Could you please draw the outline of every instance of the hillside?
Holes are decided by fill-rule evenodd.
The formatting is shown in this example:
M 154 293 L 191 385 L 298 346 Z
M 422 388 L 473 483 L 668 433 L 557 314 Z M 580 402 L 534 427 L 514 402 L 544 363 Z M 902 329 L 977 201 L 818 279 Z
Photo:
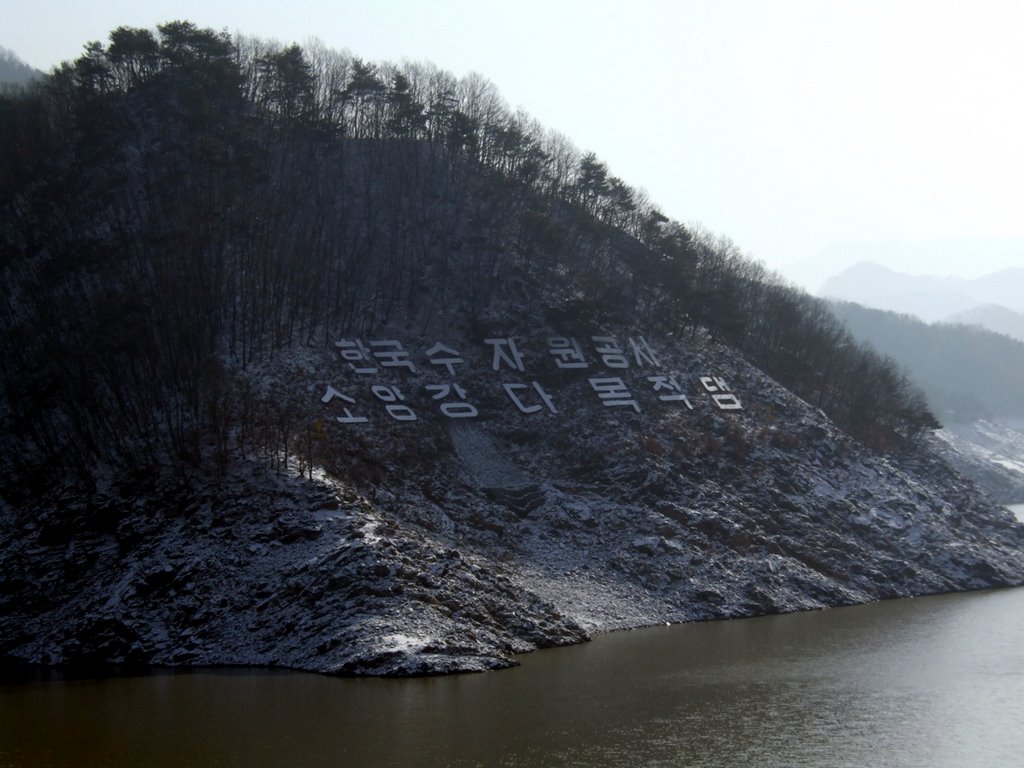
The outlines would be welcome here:
M 667 622 L 755 615 L 1021 582 L 1021 526 L 992 507 L 940 460 L 922 455 L 877 456 L 837 432 L 828 421 L 728 350 L 703 338 L 649 344 L 662 366 L 617 370 L 642 411 L 601 399 L 588 379 L 609 374 L 588 351 L 589 372 L 565 374 L 546 361 L 545 339 L 512 332 L 529 375 L 492 371 L 490 349 L 453 334 L 443 339 L 467 361 L 459 377 L 480 415 L 463 421 L 445 417 L 422 387 L 445 373 L 422 370 L 422 386 L 403 373 L 378 379 L 403 392 L 418 421 L 400 421 L 367 391 L 370 384 L 321 351 L 271 365 L 286 393 L 317 403 L 334 460 L 306 474 L 267 471 L 266 461 L 251 460 L 226 468 L 226 478 L 128 500 L 113 487 L 87 501 L 72 496 L 44 511 L 5 515 L 3 617 L 0 628 L 6 654 L 36 661 L 112 661 L 182 664 L 270 664 L 348 674 L 401 674 L 491 668 L 512 663 L 512 653 L 584 639 L 595 632 Z M 656 371 L 679 371 L 693 411 L 682 401 L 663 402 L 644 380 Z M 721 410 L 691 373 L 710 371 L 727 381 L 742 409 Z M 500 379 L 528 381 L 533 375 L 553 401 L 554 414 L 532 386 L 518 391 L 525 407 L 541 409 L 526 415 L 496 385 Z M 321 401 L 328 370 L 335 385 L 357 402 Z M 404 340 L 419 368 L 433 337 Z M 347 408 L 367 423 L 341 424 Z
M 22 85 L 40 78 L 44 75 L 25 63 L 12 51 L 0 45 L 0 87 L 14 85 Z
M 0 265 L 3 279 L 0 489 L 0 657 L 22 661 L 280 665 L 343 674 L 417 674 L 505 666 L 518 651 L 583 640 L 595 632 L 662 622 L 743 616 L 1024 582 L 1024 528 L 933 453 L 928 432 L 937 425 L 920 392 L 884 357 L 855 342 L 822 303 L 791 289 L 740 256 L 731 243 L 674 223 L 599 161 L 506 107 L 486 80 L 454 77 L 425 65 L 376 65 L 330 51 L 283 47 L 172 22 L 153 32 L 122 27 L 25 93 L 3 96 L 0 135 L 12 151 L 0 157 Z
M 951 424 L 936 434 L 938 448 L 959 471 L 976 482 L 996 499 L 1008 504 L 1017 504 L 1019 499 L 1024 498 L 1024 419 L 1002 421 L 979 420 L 974 422 Z
M 1010 310 L 998 305 L 990 304 L 982 304 L 947 318 L 951 323 L 978 326 L 1003 335 L 1008 336 L 1018 341 L 1024 342 L 1024 313 Z
M 832 305 L 834 311 L 854 335 L 900 363 L 926 394 L 929 404 L 942 421 L 950 423 L 970 422 L 980 418 L 1011 420 L 1024 418 L 1024 389 L 1019 385 L 1024 379 L 1024 342 L 974 326 L 940 323 L 928 324 L 907 315 L 872 309 L 846 302 L 837 302 Z
M 856 338 L 898 361 L 924 393 L 931 408 L 945 424 L 935 445 L 956 467 L 1002 502 L 1011 503 L 1024 496 L 1024 435 L 1020 432 L 1024 413 L 1024 342 L 975 326 L 947 323 L 928 324 L 907 315 L 866 308 L 854 303 L 833 303 L 833 310 Z

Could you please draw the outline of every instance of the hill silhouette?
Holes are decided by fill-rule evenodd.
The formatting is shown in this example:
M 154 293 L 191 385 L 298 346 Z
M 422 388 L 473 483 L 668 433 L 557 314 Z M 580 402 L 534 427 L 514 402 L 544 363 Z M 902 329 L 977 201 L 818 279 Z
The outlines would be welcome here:
M 26 84 L 36 79 L 43 77 L 42 73 L 27 64 L 18 57 L 16 53 L 0 45 L 0 85 L 21 85 Z

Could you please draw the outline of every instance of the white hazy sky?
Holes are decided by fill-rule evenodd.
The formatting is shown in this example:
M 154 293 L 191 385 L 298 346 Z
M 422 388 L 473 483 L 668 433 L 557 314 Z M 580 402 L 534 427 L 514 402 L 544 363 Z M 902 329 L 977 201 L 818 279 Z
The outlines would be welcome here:
M 459 76 L 475 71 L 493 81 L 507 100 L 605 160 L 613 173 L 643 190 L 670 216 L 730 236 L 745 252 L 797 279 L 818 280 L 858 259 L 884 253 L 896 269 L 971 277 L 1003 267 L 1024 267 L 1024 3 L 1020 0 L 688 0 L 577 1 L 394 0 L 358 1 L 113 0 L 85 2 L 3 0 L 0 4 L 0 43 L 40 70 L 77 56 L 86 40 L 103 39 L 117 25 L 149 26 L 181 17 L 206 26 L 299 44 L 312 37 L 372 61 L 429 60 Z

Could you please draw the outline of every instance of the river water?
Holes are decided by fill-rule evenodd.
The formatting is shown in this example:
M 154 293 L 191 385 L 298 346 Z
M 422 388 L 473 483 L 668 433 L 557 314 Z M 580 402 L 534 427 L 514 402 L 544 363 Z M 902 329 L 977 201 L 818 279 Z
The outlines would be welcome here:
M 1024 588 L 906 600 L 776 617 L 664 627 L 601 636 L 589 644 L 526 655 L 520 668 L 487 674 L 405 680 L 343 680 L 305 674 L 227 670 L 104 679 L 16 682 L 0 686 L 0 766 L 630 766 L 758 766 L 955 767 L 1020 765 L 1024 751 Z

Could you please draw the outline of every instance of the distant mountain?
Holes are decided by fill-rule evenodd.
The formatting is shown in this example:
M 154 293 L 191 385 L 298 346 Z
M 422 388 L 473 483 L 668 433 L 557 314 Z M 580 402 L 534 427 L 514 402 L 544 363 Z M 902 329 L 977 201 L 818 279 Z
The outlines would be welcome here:
M 824 281 L 820 293 L 824 297 L 854 302 L 868 307 L 915 315 L 928 322 L 941 321 L 983 305 L 997 305 L 1013 311 L 1024 311 L 1024 268 L 1011 268 L 974 279 L 902 273 L 872 262 L 861 262 Z
M 43 76 L 43 73 L 25 63 L 12 51 L 0 45 L 0 84 L 23 84 Z
M 833 302 L 833 311 L 855 337 L 870 344 L 879 351 L 893 358 L 906 369 L 915 383 L 922 388 L 935 414 L 945 423 L 969 422 L 979 418 L 1024 418 L 1024 343 L 982 328 L 943 323 L 929 325 L 916 318 L 887 311 L 872 309 L 848 302 Z
M 913 274 L 936 273 L 935 264 L 968 264 L 973 275 L 996 272 L 1007 264 L 1024 263 L 1024 238 L 948 238 L 934 240 L 848 243 L 839 243 L 828 246 L 813 256 L 788 265 L 783 270 L 784 275 L 814 294 L 819 294 L 823 283 L 829 278 L 861 262 L 883 264 L 896 271 Z
M 956 314 L 948 318 L 949 322 L 962 324 L 979 326 L 995 332 L 1003 334 L 1020 341 L 1024 341 L 1024 313 L 1012 311 L 1003 306 L 992 304 L 976 306 L 968 310 Z

